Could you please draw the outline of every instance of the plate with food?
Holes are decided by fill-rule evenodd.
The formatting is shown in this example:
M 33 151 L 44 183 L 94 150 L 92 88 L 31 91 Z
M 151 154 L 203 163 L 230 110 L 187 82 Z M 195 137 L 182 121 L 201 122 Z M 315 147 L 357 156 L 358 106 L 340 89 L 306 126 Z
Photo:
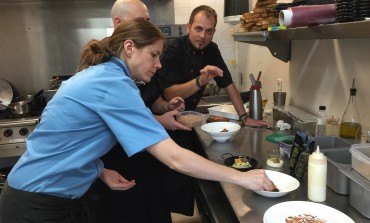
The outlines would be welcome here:
M 228 153 L 226 153 L 221 156 L 224 160 L 224 163 L 225 165 L 233 168 L 240 171 L 249 171 L 249 170 L 257 168 L 258 163 L 257 160 L 248 156 L 233 156 L 235 155 Z
M 343 213 L 331 207 L 318 203 L 306 201 L 289 201 L 285 202 L 279 203 L 269 208 L 265 213 L 263 217 L 263 222 L 266 223 L 287 222 L 288 223 L 306 222 L 319 223 L 355 223 L 350 217 Z
M 280 172 L 269 170 L 265 170 L 266 173 L 269 178 L 275 185 L 275 186 L 274 190 L 270 191 L 253 191 L 256 193 L 262 196 L 269 197 L 280 197 L 285 195 L 297 189 L 300 185 L 299 181 L 295 178 L 289 175 Z

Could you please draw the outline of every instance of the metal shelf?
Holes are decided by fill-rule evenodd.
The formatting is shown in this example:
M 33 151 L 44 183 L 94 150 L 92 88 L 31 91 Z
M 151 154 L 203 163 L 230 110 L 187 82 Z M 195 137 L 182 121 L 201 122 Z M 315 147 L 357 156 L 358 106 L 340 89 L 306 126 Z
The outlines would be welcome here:
M 265 46 L 268 47 L 272 55 L 285 62 L 290 60 L 290 45 L 291 40 L 299 40 L 322 39 L 347 39 L 370 38 L 370 21 L 368 20 L 361 21 L 344 23 L 339 23 L 307 27 L 293 28 L 284 30 L 274 31 L 249 32 L 241 33 L 235 33 L 233 36 L 235 41 Z

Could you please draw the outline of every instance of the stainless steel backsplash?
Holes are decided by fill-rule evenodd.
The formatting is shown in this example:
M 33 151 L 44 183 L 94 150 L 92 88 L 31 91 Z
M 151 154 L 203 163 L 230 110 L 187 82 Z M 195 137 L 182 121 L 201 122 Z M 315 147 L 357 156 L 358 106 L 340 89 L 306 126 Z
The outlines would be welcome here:
M 103 39 L 106 35 L 106 28 L 112 27 L 112 22 L 110 13 L 114 0 L 65 0 L 61 1 L 43 0 L 34 0 L 4 1 L 0 0 L 0 77 L 10 82 L 18 93 L 19 95 L 36 93 L 40 89 L 49 89 L 49 80 L 54 75 L 69 75 L 74 74 L 79 61 L 81 49 L 90 39 Z M 148 0 L 144 1 L 151 15 L 151 21 L 155 24 L 174 24 L 174 10 L 173 1 L 169 0 Z

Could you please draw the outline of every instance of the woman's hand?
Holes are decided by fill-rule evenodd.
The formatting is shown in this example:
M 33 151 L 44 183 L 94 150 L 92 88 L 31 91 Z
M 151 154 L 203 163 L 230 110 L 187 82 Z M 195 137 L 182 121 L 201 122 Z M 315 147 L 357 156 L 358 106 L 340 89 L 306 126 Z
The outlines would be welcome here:
M 136 184 L 135 180 L 133 180 L 129 181 L 122 177 L 117 171 L 106 169 L 104 168 L 101 173 L 100 178 L 110 189 L 115 190 L 127 190 L 136 185 Z
M 171 99 L 168 103 L 168 111 L 171 111 L 176 110 L 180 112 L 185 110 L 185 103 L 183 98 L 179 97 L 175 97 Z
M 268 177 L 263 169 L 256 169 L 246 172 L 241 172 L 241 176 L 242 175 L 240 180 L 237 184 L 251 190 L 255 190 L 270 191 L 274 188 L 274 184 L 273 183 Z

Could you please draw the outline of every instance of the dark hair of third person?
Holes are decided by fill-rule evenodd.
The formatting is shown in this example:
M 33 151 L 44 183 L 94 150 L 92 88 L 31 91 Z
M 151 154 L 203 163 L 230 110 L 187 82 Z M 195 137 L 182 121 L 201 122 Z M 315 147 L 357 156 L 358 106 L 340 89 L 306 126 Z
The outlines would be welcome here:
M 192 11 L 192 12 L 189 19 L 189 24 L 192 24 L 194 22 L 194 18 L 199 12 L 204 11 L 206 13 L 207 17 L 214 17 L 215 21 L 215 27 L 217 23 L 217 15 L 216 11 L 212 8 L 206 5 L 201 5 L 197 7 Z
M 90 41 L 83 47 L 80 61 L 80 65 L 78 66 L 77 71 L 80 71 L 91 66 L 106 62 L 110 60 L 113 55 L 118 57 L 122 49 L 123 43 L 127 40 L 132 40 L 134 43 L 136 48 L 140 49 L 141 48 L 153 44 L 155 41 L 160 40 L 164 41 L 164 37 L 159 29 L 152 24 L 148 21 L 142 18 L 135 18 L 135 19 L 124 21 L 115 29 L 112 35 L 101 40 L 97 40 L 95 39 Z

